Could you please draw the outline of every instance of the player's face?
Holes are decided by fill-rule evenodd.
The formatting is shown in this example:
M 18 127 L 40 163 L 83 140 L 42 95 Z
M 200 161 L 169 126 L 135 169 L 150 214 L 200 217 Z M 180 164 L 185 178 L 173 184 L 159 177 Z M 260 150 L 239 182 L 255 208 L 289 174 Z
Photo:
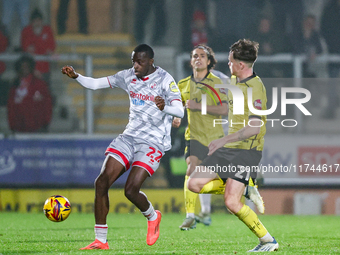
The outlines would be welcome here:
M 241 68 L 240 61 L 234 59 L 233 54 L 231 51 L 229 54 L 229 60 L 228 65 L 232 76 L 233 75 L 238 76 L 238 75 L 241 70 Z
M 135 75 L 139 78 L 141 78 L 148 75 L 152 72 L 153 59 L 150 59 L 145 52 L 136 52 L 138 53 L 134 53 L 132 57 L 132 63 L 135 70 Z
M 191 59 L 191 65 L 194 70 L 198 71 L 207 70 L 210 63 L 210 61 L 206 53 L 203 49 L 198 48 L 193 51 Z

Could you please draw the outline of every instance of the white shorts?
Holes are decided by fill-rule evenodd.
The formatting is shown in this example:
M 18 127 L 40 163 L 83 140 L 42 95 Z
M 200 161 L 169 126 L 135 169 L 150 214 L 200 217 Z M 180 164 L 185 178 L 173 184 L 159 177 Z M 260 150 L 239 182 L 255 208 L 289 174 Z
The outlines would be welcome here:
M 145 140 L 122 134 L 121 134 L 116 138 L 114 139 L 106 150 L 105 155 L 109 155 L 113 157 L 125 166 L 126 172 L 130 167 L 137 166 L 144 168 L 148 172 L 151 177 L 159 166 L 160 160 L 165 153 L 153 144 L 149 143 Z

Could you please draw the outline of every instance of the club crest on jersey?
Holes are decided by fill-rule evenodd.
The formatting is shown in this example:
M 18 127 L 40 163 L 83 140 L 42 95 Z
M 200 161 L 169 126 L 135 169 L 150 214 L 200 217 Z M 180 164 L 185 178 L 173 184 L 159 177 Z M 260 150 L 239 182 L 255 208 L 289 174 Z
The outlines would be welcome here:
M 171 91 L 174 92 L 179 92 L 179 90 L 175 82 L 173 80 L 169 85 Z
M 136 81 L 138 80 L 134 79 L 130 82 L 133 84 L 136 84 Z
M 157 83 L 156 82 L 150 86 L 151 89 L 155 89 L 157 87 Z
M 259 110 L 262 110 L 262 103 L 261 99 L 258 99 L 254 101 L 254 107 Z

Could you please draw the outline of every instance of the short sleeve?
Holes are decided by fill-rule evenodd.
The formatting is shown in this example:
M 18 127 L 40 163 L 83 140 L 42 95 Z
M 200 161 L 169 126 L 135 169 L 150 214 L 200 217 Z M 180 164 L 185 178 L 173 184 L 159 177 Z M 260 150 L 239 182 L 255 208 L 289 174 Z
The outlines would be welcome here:
M 177 84 L 176 83 L 172 76 L 168 75 L 167 75 L 164 80 L 163 82 L 163 86 L 165 93 L 166 98 L 168 103 L 170 104 L 172 101 L 177 100 L 181 102 L 182 102 L 181 94 Z

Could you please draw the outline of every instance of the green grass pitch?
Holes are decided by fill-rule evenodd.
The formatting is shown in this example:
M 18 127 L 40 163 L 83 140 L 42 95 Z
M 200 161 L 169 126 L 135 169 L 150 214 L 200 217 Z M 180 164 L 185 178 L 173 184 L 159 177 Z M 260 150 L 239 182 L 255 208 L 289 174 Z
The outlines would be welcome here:
M 212 225 L 208 227 L 198 224 L 196 230 L 180 231 L 178 227 L 183 221 L 184 215 L 176 214 L 164 214 L 160 227 L 160 237 L 154 246 L 149 247 L 146 243 L 146 233 L 147 225 L 146 220 L 140 213 L 130 214 L 108 214 L 109 231 L 108 236 L 110 251 L 80 251 L 79 248 L 87 245 L 94 240 L 94 214 L 71 214 L 66 221 L 59 223 L 50 222 L 42 213 L 1 213 L 0 215 L 0 254 L 129 254 L 246 254 L 247 250 L 251 249 L 257 245 L 257 238 L 235 216 L 227 214 L 212 214 Z M 275 236 L 280 246 L 279 251 L 273 254 L 340 254 L 340 218 L 335 216 L 295 216 L 285 215 L 275 216 L 265 215 L 259 217 L 273 236 Z

